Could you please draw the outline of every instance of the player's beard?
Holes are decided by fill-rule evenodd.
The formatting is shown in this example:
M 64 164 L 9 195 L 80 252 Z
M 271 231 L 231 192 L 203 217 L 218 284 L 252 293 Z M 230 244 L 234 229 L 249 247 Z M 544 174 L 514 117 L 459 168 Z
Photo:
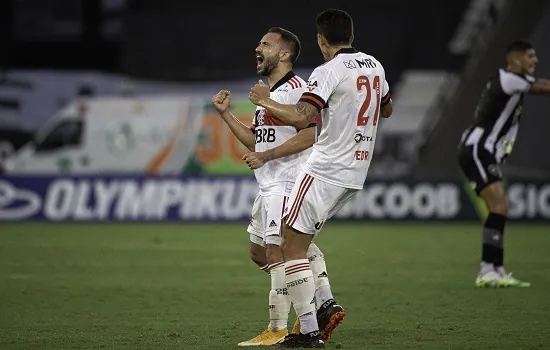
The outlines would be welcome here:
M 264 61 L 258 70 L 258 74 L 262 75 L 263 76 L 269 76 L 272 72 L 277 66 L 279 62 L 279 58 L 276 56 L 272 56 L 270 57 L 266 57 L 265 56 Z
M 534 75 L 536 67 L 529 64 L 525 65 L 524 64 L 523 70 L 523 74 L 526 75 Z

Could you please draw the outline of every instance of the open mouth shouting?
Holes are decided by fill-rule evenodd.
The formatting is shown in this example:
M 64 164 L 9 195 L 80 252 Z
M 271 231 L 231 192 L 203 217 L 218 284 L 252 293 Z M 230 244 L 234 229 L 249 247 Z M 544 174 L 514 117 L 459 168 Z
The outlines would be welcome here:
M 257 63 L 257 67 L 259 67 L 264 61 L 264 57 L 260 54 L 256 54 Z

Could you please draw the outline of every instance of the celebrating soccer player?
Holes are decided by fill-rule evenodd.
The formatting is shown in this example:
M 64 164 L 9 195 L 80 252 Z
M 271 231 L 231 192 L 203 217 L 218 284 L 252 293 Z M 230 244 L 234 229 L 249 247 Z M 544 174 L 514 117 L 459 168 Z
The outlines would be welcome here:
M 463 133 L 459 146 L 459 161 L 462 171 L 474 188 L 477 194 L 483 198 L 490 212 L 482 229 L 482 256 L 479 273 L 474 283 L 479 287 L 529 287 L 530 283 L 518 280 L 504 270 L 504 230 L 508 212 L 508 204 L 500 166 L 511 152 L 517 135 L 523 108 L 523 98 L 526 93 L 550 93 L 550 80 L 537 80 L 533 77 L 538 59 L 532 45 L 524 41 L 514 41 L 508 47 L 506 53 L 507 69 L 500 69 L 487 81 L 475 111 L 475 122 Z
M 374 149 L 379 116 L 389 117 L 393 111 L 383 65 L 373 57 L 352 48 L 353 34 L 353 24 L 351 16 L 345 10 L 329 9 L 319 14 L 316 19 L 318 44 L 326 62 L 313 71 L 307 83 L 307 88 L 297 104 L 286 104 L 270 97 L 268 88 L 262 84 L 257 84 L 252 88 L 249 97 L 252 102 L 264 108 L 280 122 L 300 128 L 307 127 L 321 111 L 322 119 L 322 130 L 305 164 L 297 178 L 284 212 L 283 243 L 287 287 L 295 310 L 300 319 L 301 329 L 300 334 L 287 336 L 285 340 L 272 347 L 305 348 L 324 348 L 319 339 L 319 325 L 315 316 L 315 309 L 311 302 L 315 293 L 314 275 L 307 263 L 307 251 L 313 236 L 320 232 L 325 222 L 329 219 L 363 187 Z
M 238 139 L 252 152 L 244 156 L 245 161 L 253 169 L 261 190 L 253 205 L 251 219 L 248 229 L 250 236 L 250 255 L 253 261 L 271 275 L 271 289 L 269 295 L 269 308 L 270 322 L 266 330 L 257 336 L 247 341 L 238 344 L 242 346 L 269 345 L 282 341 L 287 334 L 287 323 L 290 304 L 285 277 L 285 269 L 281 247 L 281 221 L 283 212 L 297 175 L 311 152 L 311 147 L 316 137 L 316 123 L 314 119 L 299 128 L 279 121 L 268 111 L 258 106 L 251 128 L 243 124 L 230 112 L 230 91 L 222 90 L 212 98 L 212 102 L 224 120 Z M 292 67 L 300 52 L 300 43 L 297 36 L 283 28 L 271 28 L 256 47 L 257 73 L 268 78 L 267 94 L 280 103 L 296 103 L 306 88 L 306 82 L 294 74 Z M 345 315 L 344 310 L 336 304 L 332 295 L 323 254 L 315 244 L 311 243 L 307 252 L 308 261 L 299 266 L 314 272 L 311 282 L 316 284 L 315 301 L 319 308 L 318 317 L 323 325 L 324 339 L 328 339 L 336 326 L 341 323 Z M 299 320 L 292 331 L 299 332 Z

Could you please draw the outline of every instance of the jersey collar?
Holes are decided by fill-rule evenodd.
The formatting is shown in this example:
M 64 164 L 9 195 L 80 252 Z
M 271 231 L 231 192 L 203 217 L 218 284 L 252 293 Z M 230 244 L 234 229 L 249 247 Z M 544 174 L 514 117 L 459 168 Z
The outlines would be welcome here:
M 354 48 L 350 47 L 351 48 L 343 48 L 337 51 L 334 56 L 337 56 L 339 54 L 351 54 L 359 52 Z
M 505 71 L 509 73 L 513 74 L 526 80 L 532 83 L 536 80 L 536 78 L 530 75 L 526 74 L 516 73 L 511 71 L 507 69 L 502 69 Z
M 270 90 L 270 92 L 273 92 L 278 88 L 287 82 L 296 75 L 295 74 L 291 69 L 285 76 L 284 76 L 275 84 L 273 86 Z

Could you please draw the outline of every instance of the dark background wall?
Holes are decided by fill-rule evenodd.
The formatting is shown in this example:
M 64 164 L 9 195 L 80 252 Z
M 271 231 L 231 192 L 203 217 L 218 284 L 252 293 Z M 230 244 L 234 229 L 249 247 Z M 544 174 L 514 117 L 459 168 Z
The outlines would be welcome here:
M 509 162 L 508 171 L 513 172 L 519 175 L 531 175 L 535 176 L 540 175 L 550 179 L 550 155 L 547 155 L 546 150 L 550 149 L 550 97 L 541 95 L 531 95 L 526 98 L 525 105 L 525 116 L 522 120 L 520 132 L 514 151 L 510 157 Z M 536 48 L 540 61 L 537 67 L 537 72 L 535 76 L 550 79 L 550 46 L 549 42 L 550 26 L 550 7 L 548 4 L 543 18 L 538 24 L 531 38 Z
M 449 102 L 443 107 L 442 114 L 430 136 L 420 151 L 419 162 L 415 170 L 416 174 L 459 174 L 456 156 L 456 148 L 463 130 L 468 127 L 473 120 L 473 114 L 481 92 L 489 76 L 495 73 L 498 68 L 505 67 L 504 56 L 505 48 L 509 42 L 518 38 L 530 39 L 536 46 L 540 60 L 536 73 L 536 77 L 550 77 L 550 45 L 548 45 L 548 34 L 550 30 L 550 2 L 543 0 L 530 0 L 527 7 L 523 1 L 510 1 L 492 36 L 486 43 L 477 49 L 477 53 L 470 57 L 461 76 L 461 81 Z M 526 98 L 518 139 L 513 152 L 506 164 L 507 174 L 550 178 L 550 157 L 545 155 L 545 150 L 550 148 L 550 138 L 546 135 L 550 129 L 550 122 L 548 115 L 550 100 L 548 96 L 530 96 Z
M 0 21 L 4 23 L 2 38 L 7 54 L 0 56 L 0 64 L 5 67 L 89 68 L 128 73 L 135 76 L 166 80 L 193 81 L 232 79 L 253 75 L 255 62 L 253 51 L 257 43 L 268 28 L 275 26 L 287 28 L 300 36 L 303 48 L 297 67 L 315 67 L 323 61 L 316 44 L 315 16 L 318 12 L 336 5 L 331 1 L 321 0 L 313 2 L 252 2 L 243 0 L 198 2 L 126 0 L 122 9 L 105 8 L 105 4 L 122 1 L 76 0 L 6 0 L 0 6 Z M 349 11 L 354 16 L 356 35 L 355 46 L 361 50 L 373 54 L 385 65 L 390 83 L 395 82 L 403 70 L 409 67 L 426 68 L 453 68 L 457 62 L 448 54 L 447 45 L 469 0 L 446 2 L 434 0 L 412 1 L 400 0 L 372 0 L 341 3 L 339 7 Z M 115 31 L 118 20 L 122 29 Z

